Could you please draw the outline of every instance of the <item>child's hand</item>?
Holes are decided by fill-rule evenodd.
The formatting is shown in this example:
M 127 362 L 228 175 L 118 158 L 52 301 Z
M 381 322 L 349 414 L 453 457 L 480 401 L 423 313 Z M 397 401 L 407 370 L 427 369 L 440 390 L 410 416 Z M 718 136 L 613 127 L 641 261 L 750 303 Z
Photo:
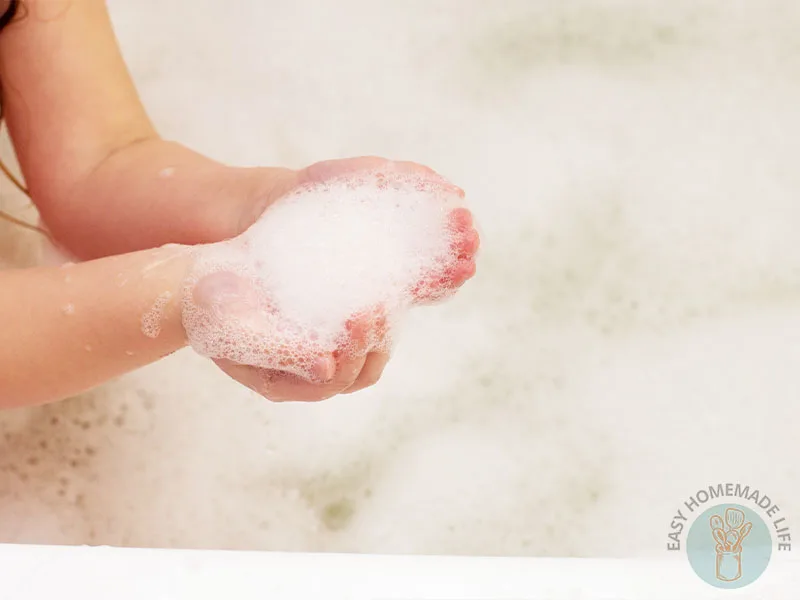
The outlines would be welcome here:
M 300 171 L 272 168 L 239 169 L 227 167 L 182 146 L 161 139 L 146 114 L 117 47 L 106 5 L 100 0 L 67 3 L 70 9 L 56 18 L 25 18 L 4 30 L 0 42 L 2 87 L 14 93 L 4 94 L 3 109 L 25 182 L 46 228 L 65 254 L 86 261 L 174 244 L 189 246 L 218 243 L 235 238 L 257 221 L 268 206 L 293 189 L 306 183 L 325 181 L 342 173 L 379 169 L 387 174 L 416 174 L 433 186 L 451 186 L 425 166 L 366 158 L 318 163 Z M 314 384 L 298 380 L 290 368 L 266 370 L 217 361 L 232 376 L 272 399 L 317 400 L 339 393 L 358 390 L 378 380 L 388 359 L 384 342 L 389 334 L 380 317 L 383 307 L 366 307 L 351 319 L 342 342 L 351 351 L 322 358 L 316 366 L 318 379 L 331 375 L 327 383 Z M 139 306 L 121 306 L 123 299 L 144 296 L 152 303 L 150 274 L 167 267 L 158 262 L 138 264 L 143 255 L 130 259 L 143 283 L 133 294 L 126 288 L 105 288 L 108 270 L 116 269 L 116 259 L 81 265 L 81 272 L 89 273 L 82 298 L 94 299 L 110 325 L 95 328 L 134 353 L 137 362 L 127 357 L 91 375 L 87 371 L 91 362 L 83 354 L 79 368 L 89 383 L 151 361 L 162 350 L 174 351 L 181 343 L 178 325 L 161 348 L 138 349 L 133 342 L 143 343 L 133 317 Z M 453 260 L 429 271 L 408 290 L 418 304 L 449 296 L 474 274 L 478 240 L 469 212 L 458 208 L 450 214 L 454 237 Z M 214 307 L 222 316 L 247 307 L 248 293 L 213 295 L 221 289 L 239 289 L 237 282 L 211 279 L 198 283 L 195 291 L 197 305 Z M 30 372 L 12 365 L 39 365 L 22 352 L 16 363 L 10 359 L 0 362 L 22 382 L 30 379 Z M 124 339 L 109 333 L 124 311 L 128 325 Z M 50 303 L 62 300 L 57 293 L 40 299 L 41 314 L 54 315 Z M 8 314 L 18 314 L 21 295 L 7 294 L 0 299 L 10 301 Z M 87 335 L 97 317 L 72 318 Z M 75 355 L 66 339 L 51 363 L 61 364 L 61 355 Z M 25 289 L 38 289 L 39 275 L 24 276 Z M 67 389 L 78 389 L 71 384 L 40 392 L 43 398 Z M 269 326 L 292 326 L 274 313 Z M 52 370 L 55 383 L 66 381 L 61 372 Z M 44 331 L 44 321 L 38 317 L 30 322 Z M 11 341 L 19 338 L 19 331 L 9 329 Z M 280 345 L 280 335 L 268 343 Z
M 158 139 L 133 146 L 116 155 L 98 169 L 69 196 L 49 209 L 46 225 L 53 229 L 64 250 L 78 259 L 87 259 L 145 249 L 171 243 L 190 245 L 211 244 L 236 238 L 257 221 L 267 208 L 286 195 L 303 186 L 327 181 L 346 174 L 379 170 L 387 175 L 412 175 L 463 197 L 463 192 L 427 167 L 408 162 L 396 162 L 376 157 L 364 157 L 320 162 L 299 170 L 276 168 L 231 168 L 212 161 L 179 145 Z M 388 352 L 382 349 L 336 357 L 333 376 L 325 383 L 309 383 L 287 369 L 259 369 L 234 363 L 229 358 L 215 361 L 229 375 L 272 400 L 320 400 L 337 394 L 357 391 L 378 382 L 389 358 Z M 411 293 L 417 304 L 427 304 L 451 295 L 476 272 L 474 258 L 479 242 L 469 210 L 457 208 L 450 213 L 451 227 L 459 233 L 453 239 L 457 245 L 456 260 L 428 274 L 414 285 Z M 240 310 L 241 294 L 230 293 L 242 282 L 211 279 L 197 288 L 198 305 L 214 306 L 223 312 Z M 353 318 L 350 346 L 357 348 L 367 340 L 375 340 L 372 346 L 389 347 L 386 328 L 365 329 L 364 317 Z M 212 290 L 226 290 L 231 300 L 220 300 Z M 325 380 L 329 363 L 320 363 L 319 379 Z M 381 306 L 368 308 L 380 312 Z
M 384 306 L 365 307 L 348 320 L 334 350 L 319 346 L 313 338 L 298 336 L 302 331 L 302 325 L 290 321 L 271 303 L 269 290 L 228 270 L 222 270 L 201 278 L 191 290 L 189 324 L 190 340 L 198 351 L 212 358 L 231 377 L 272 400 L 316 401 L 341 393 L 354 392 L 377 382 L 388 360 L 389 332 Z M 430 303 L 453 294 L 475 271 L 474 257 L 478 247 L 478 239 L 469 211 L 459 207 L 450 213 L 448 221 L 453 245 L 452 260 L 411 284 L 408 294 L 416 304 Z M 410 175 L 419 178 L 423 184 L 460 197 L 464 193 L 429 169 L 412 163 L 396 163 L 376 158 L 362 158 L 319 163 L 296 173 L 295 182 L 265 201 L 259 198 L 252 213 L 258 215 L 279 198 L 297 188 L 322 183 L 345 175 L 357 178 L 360 171 L 380 172 L 389 183 L 393 177 Z M 237 239 L 227 244 L 228 259 L 237 262 Z
M 479 247 L 479 235 L 474 226 L 471 212 L 465 208 L 460 207 L 452 210 L 449 216 L 450 225 L 457 233 L 453 238 L 456 260 L 451 263 L 443 265 L 441 269 L 430 272 L 414 286 L 412 293 L 418 304 L 425 304 L 445 298 L 451 295 L 475 274 L 475 256 Z M 380 171 L 389 182 L 393 175 L 406 175 L 417 176 L 427 185 L 440 188 L 464 198 L 464 191 L 451 183 L 430 168 L 413 162 L 396 162 L 378 157 L 363 157 L 357 158 L 334 160 L 317 163 L 301 171 L 298 180 L 298 184 L 317 183 L 349 174 L 356 174 L 362 171 Z

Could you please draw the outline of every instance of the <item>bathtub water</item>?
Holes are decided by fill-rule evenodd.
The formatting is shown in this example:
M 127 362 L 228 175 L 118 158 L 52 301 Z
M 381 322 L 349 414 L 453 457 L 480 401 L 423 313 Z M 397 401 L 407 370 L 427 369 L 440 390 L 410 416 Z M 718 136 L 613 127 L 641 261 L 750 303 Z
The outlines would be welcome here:
M 482 229 L 483 251 L 476 276 L 451 303 L 413 315 L 382 382 L 370 390 L 315 405 L 272 405 L 258 398 L 188 351 L 59 405 L 0 414 L 0 541 L 13 543 L 74 544 L 288 551 L 587 557 L 665 557 L 670 521 L 687 497 L 718 483 L 740 482 L 769 493 L 791 522 L 800 525 L 800 487 L 793 439 L 800 424 L 800 243 L 800 169 L 799 3 L 789 0 L 732 3 L 706 0 L 577 0 L 570 2 L 444 0 L 236 3 L 222 13 L 216 0 L 108 2 L 134 77 L 161 132 L 227 163 L 299 166 L 335 156 L 375 154 L 427 163 L 464 188 Z M 5 254 L 10 264 L 28 261 L 23 241 Z

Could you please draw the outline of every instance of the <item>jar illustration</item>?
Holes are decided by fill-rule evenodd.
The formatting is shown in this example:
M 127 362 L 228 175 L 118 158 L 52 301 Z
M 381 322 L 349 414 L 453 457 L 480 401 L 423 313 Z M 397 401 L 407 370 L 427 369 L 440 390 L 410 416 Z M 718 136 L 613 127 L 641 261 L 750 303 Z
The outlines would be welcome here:
M 736 581 L 742 577 L 742 543 L 752 529 L 752 522 L 746 522 L 744 513 L 736 508 L 728 508 L 725 512 L 724 519 L 719 515 L 711 515 L 710 522 L 713 538 L 717 541 L 716 550 L 716 577 L 719 581 L 728 582 Z
M 736 581 L 742 576 L 741 553 L 741 549 L 734 551 L 718 550 L 716 556 L 716 576 L 719 581 Z

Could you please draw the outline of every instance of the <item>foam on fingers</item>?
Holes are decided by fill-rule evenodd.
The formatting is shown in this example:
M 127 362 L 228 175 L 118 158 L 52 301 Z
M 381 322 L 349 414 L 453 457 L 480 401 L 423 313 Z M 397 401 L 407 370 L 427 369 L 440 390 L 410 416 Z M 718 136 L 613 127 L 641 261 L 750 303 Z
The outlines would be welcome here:
M 371 171 L 346 173 L 330 180 L 307 182 L 271 205 L 253 226 L 234 240 L 197 248 L 195 266 L 184 293 L 184 324 L 191 346 L 202 355 L 265 369 L 278 369 L 311 380 L 319 380 L 320 366 L 330 356 L 349 358 L 387 349 L 388 334 L 406 310 L 422 297 L 439 297 L 453 285 L 446 276 L 460 270 L 460 262 L 478 246 L 471 236 L 471 214 L 462 207 L 463 195 L 456 187 L 421 173 Z

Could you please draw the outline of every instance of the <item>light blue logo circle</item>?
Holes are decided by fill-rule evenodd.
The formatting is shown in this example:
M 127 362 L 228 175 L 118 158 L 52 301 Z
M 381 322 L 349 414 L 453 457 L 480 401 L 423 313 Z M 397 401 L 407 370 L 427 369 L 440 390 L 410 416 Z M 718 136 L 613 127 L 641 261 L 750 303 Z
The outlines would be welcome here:
M 761 517 L 752 509 L 736 504 L 719 504 L 706 510 L 694 522 L 690 528 L 686 541 L 687 554 L 691 567 L 702 580 L 716 588 L 733 589 L 742 588 L 754 582 L 765 572 L 772 554 L 772 537 L 769 529 Z

